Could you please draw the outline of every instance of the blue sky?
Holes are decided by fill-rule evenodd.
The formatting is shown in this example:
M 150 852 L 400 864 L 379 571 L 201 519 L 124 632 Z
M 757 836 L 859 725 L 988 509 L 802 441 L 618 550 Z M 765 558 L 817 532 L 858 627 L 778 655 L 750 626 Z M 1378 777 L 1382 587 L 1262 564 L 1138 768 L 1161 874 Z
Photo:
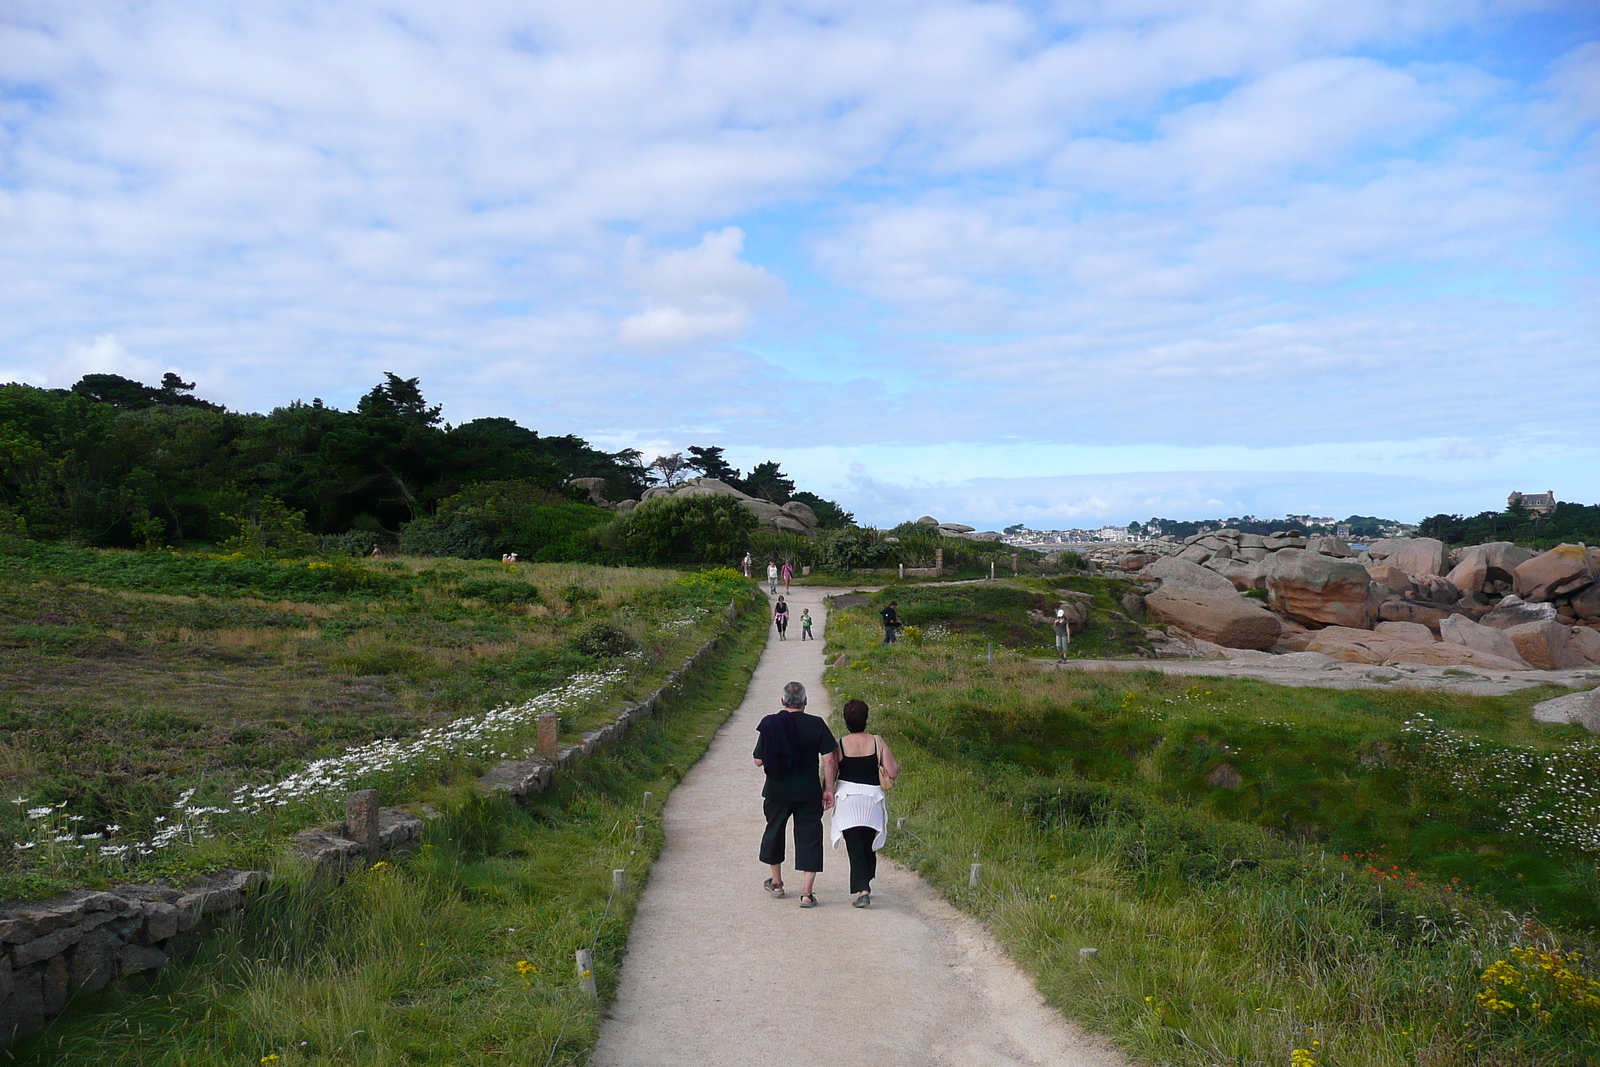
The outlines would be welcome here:
M 171 368 L 234 408 L 257 410 L 310 395 L 349 405 L 386 370 L 417 376 L 453 422 L 490 414 L 651 454 L 718 442 L 741 466 L 776 457 L 805 485 L 882 524 L 927 512 L 970 524 L 1056 526 L 1239 512 L 1422 515 L 1496 507 L 1512 488 L 1600 502 L 1600 8 L 1593 4 L 1423 0 L 1145 0 L 1047 3 L 885 2 L 138 4 L 13 1 L 0 10 L 0 378 L 63 387 L 90 370 L 154 379 Z

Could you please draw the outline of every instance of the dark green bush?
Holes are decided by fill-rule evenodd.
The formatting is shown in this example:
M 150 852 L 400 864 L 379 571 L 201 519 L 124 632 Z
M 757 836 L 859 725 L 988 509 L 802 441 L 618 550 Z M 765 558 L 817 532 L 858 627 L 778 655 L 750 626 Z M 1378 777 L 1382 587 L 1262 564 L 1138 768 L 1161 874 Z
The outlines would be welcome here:
M 756 516 L 732 497 L 724 495 L 676 496 L 649 499 L 623 517 L 618 533 L 621 547 L 630 558 L 649 564 L 673 561 L 716 562 L 731 561 L 741 556 L 757 526 Z
M 573 636 L 569 643 L 574 652 L 598 659 L 608 659 L 623 655 L 635 647 L 635 641 L 627 632 L 609 623 L 601 621 L 590 624 Z
M 611 520 L 610 512 L 588 504 L 572 502 L 522 479 L 479 483 L 441 502 L 435 514 L 405 525 L 401 538 L 401 550 L 411 554 L 481 559 L 496 558 L 513 551 L 523 559 L 549 562 L 593 560 L 599 554 L 593 531 Z
M 456 591 L 460 596 L 498 605 L 536 604 L 540 599 L 539 589 L 525 582 L 490 579 L 465 579 L 456 586 Z

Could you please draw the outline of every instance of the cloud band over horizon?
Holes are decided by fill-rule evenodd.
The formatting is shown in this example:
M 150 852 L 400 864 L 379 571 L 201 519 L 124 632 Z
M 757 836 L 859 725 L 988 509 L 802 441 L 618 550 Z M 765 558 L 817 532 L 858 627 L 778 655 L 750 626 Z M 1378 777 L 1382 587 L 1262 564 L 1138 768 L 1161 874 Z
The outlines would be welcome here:
M 417 377 L 454 422 L 489 414 L 650 452 L 721 443 L 741 465 L 776 457 L 803 483 L 879 523 L 926 511 L 973 524 L 1090 525 L 1230 502 L 1262 514 L 1314 510 L 1402 517 L 1496 507 L 1513 488 L 1600 502 L 1600 16 L 1593 4 L 1351 0 L 1290 2 L 946 3 L 565 3 L 98 6 L 15 2 L 0 17 L 0 377 L 60 387 L 90 369 L 152 378 L 171 368 L 230 406 L 254 411 L 313 395 L 348 405 L 386 370 Z

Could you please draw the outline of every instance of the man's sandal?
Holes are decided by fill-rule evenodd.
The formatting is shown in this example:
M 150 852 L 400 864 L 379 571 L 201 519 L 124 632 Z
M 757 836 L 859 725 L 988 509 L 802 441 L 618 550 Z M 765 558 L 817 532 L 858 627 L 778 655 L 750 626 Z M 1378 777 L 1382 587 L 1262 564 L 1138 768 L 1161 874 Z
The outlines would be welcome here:
M 785 894 L 783 883 L 779 882 L 774 882 L 770 877 L 763 882 L 763 888 L 775 898 L 783 898 Z
M 817 904 L 816 894 L 812 893 L 803 893 L 800 898 L 799 906 L 802 908 L 814 908 Z

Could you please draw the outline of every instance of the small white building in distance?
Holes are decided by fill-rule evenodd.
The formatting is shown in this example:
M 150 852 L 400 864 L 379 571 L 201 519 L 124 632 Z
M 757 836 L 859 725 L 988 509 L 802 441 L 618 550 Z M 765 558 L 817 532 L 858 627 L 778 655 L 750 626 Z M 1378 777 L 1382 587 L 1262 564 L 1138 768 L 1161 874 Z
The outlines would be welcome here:
M 1516 491 L 1508 495 L 1508 508 L 1519 505 L 1526 510 L 1542 515 L 1547 515 L 1554 511 L 1556 504 L 1553 489 L 1543 493 L 1526 494 Z

